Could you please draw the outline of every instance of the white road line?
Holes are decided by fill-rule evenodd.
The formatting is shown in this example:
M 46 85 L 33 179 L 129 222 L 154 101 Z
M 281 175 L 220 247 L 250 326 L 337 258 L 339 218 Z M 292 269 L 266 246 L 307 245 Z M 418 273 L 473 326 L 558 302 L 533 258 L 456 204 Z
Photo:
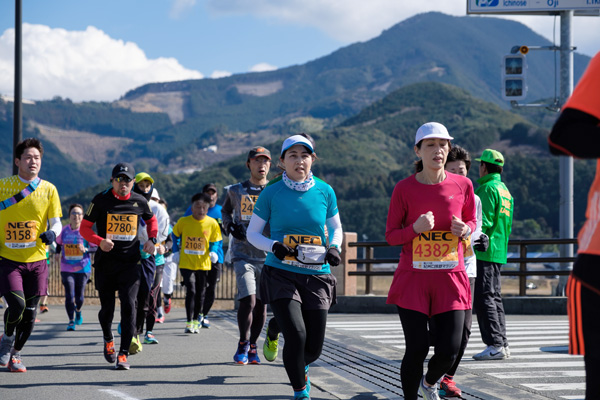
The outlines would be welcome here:
M 116 390 L 110 389 L 101 389 L 98 391 L 106 393 L 114 397 L 116 397 L 125 400 L 140 400 L 138 399 L 130 396 L 122 392 Z
M 570 395 L 572 396 L 561 396 L 562 399 L 573 400 L 585 400 L 584 395 L 580 395 L 574 396 Z
M 570 371 L 523 371 L 506 372 L 498 373 L 489 373 L 490 376 L 500 379 L 517 379 L 550 378 L 580 377 L 585 377 L 585 370 L 578 370 L 574 371 L 570 370 Z
M 525 362 L 523 363 L 501 362 L 483 361 L 465 360 L 466 362 L 461 362 L 460 366 L 464 368 L 471 369 L 516 369 L 521 368 L 525 369 L 532 368 L 530 369 L 541 368 L 555 368 L 584 367 L 584 362 L 582 358 L 580 361 L 570 361 L 548 362 L 539 363 L 533 362 L 529 363 Z
M 520 384 L 523 386 L 528 387 L 535 390 L 540 391 L 576 390 L 585 390 L 585 385 L 584 381 L 579 383 L 550 383 L 528 384 Z

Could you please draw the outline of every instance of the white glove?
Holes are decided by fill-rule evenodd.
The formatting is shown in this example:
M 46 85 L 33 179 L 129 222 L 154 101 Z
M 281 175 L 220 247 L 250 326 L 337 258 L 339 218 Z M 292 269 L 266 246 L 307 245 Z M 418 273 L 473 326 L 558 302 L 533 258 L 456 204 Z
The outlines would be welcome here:
M 180 254 L 180 252 L 176 252 L 172 254 L 172 262 L 176 264 L 177 265 L 179 264 Z
M 211 263 L 217 263 L 218 261 L 218 257 L 217 253 L 213 252 L 210 252 L 209 256 L 210 256 Z

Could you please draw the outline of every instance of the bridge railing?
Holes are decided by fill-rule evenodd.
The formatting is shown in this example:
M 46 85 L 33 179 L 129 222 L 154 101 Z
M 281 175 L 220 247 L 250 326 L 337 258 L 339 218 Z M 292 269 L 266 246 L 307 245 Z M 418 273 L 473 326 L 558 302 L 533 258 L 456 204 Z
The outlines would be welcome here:
M 343 256 L 343 271 L 335 272 L 339 283 L 341 279 L 342 286 L 338 286 L 338 293 L 349 295 L 356 294 L 356 277 L 363 276 L 365 281 L 365 294 L 373 294 L 373 277 L 384 276 L 393 276 L 395 268 L 382 270 L 372 268 L 378 264 L 398 264 L 399 257 L 375 258 L 375 249 L 392 247 L 383 241 L 368 241 L 360 242 L 356 241 L 356 234 L 346 232 Z M 576 257 L 528 257 L 528 246 L 557 245 L 569 245 L 578 243 L 576 239 L 563 239 L 553 238 L 551 239 L 517 239 L 509 240 L 509 249 L 517 246 L 519 257 L 509 257 L 506 264 L 517 264 L 518 268 L 514 270 L 504 268 L 501 272 L 502 276 L 518 277 L 519 296 L 527 295 L 527 278 L 533 276 L 569 276 L 572 264 Z M 549 270 L 534 270 L 528 269 L 528 264 L 534 264 L 545 263 L 560 264 L 560 268 Z M 358 249 L 362 249 L 362 258 L 357 257 Z M 399 255 L 401 247 L 395 247 Z

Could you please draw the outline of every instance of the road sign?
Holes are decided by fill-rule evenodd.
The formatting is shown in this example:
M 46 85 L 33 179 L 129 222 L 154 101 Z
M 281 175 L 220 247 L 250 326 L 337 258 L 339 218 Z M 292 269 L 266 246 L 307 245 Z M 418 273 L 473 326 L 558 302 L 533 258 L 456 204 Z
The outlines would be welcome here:
M 600 0 L 467 0 L 467 14 L 534 14 L 551 15 L 556 14 L 561 11 L 574 10 L 576 15 L 599 15 L 600 9 Z

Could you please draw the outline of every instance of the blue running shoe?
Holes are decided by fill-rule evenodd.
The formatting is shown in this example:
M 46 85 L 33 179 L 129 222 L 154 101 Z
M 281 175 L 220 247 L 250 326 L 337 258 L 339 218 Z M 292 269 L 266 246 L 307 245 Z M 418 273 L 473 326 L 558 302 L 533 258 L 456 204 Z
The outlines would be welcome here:
M 248 358 L 249 348 L 250 346 L 248 341 L 242 341 L 244 342 L 239 342 L 238 348 L 233 358 L 235 363 L 245 365 L 248 363 Z
M 119 335 L 121 334 L 121 323 L 119 323 L 118 326 L 117 330 Z
M 310 400 L 310 397 L 308 392 L 305 388 L 304 390 L 298 391 L 294 391 L 294 400 Z
M 82 325 L 83 320 L 82 316 L 82 312 L 80 311 L 76 311 L 75 324 L 78 325 Z
M 74 321 L 69 321 L 67 328 L 67 331 L 75 331 L 76 328 L 75 323 Z
M 255 344 L 250 344 L 250 347 L 248 353 L 248 363 L 251 364 L 260 364 L 260 359 L 257 353 L 257 345 Z

